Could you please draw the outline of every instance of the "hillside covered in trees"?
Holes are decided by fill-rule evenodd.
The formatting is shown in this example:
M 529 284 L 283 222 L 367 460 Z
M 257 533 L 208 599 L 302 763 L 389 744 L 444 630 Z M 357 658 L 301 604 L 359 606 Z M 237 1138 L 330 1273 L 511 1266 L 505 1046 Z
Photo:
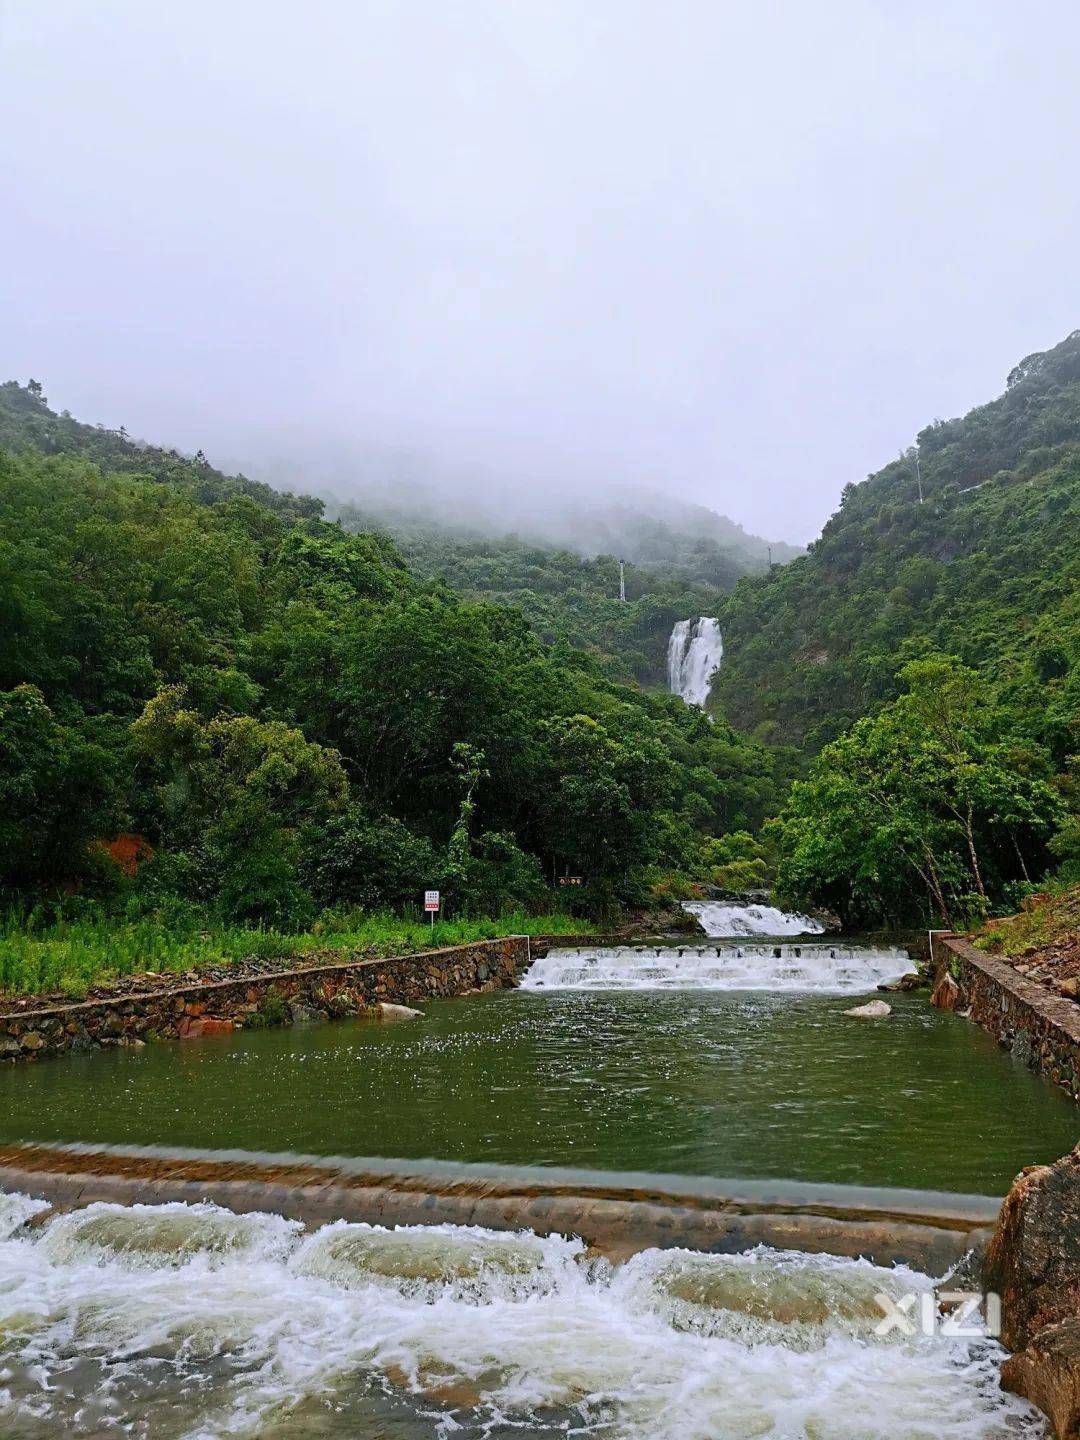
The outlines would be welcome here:
M 1080 751 L 1080 331 L 1050 351 L 1030 356 L 1012 371 L 1004 395 L 958 420 L 934 423 L 919 435 L 917 448 L 844 494 L 842 504 L 806 556 L 766 577 L 742 580 L 721 608 L 726 654 L 711 703 L 744 733 L 800 748 L 808 768 L 772 829 L 782 894 L 795 903 L 829 905 L 850 924 L 897 921 L 916 912 L 947 926 L 1017 904 L 1034 882 L 1058 866 L 1063 879 L 1080 880 L 1077 755 Z
M 726 592 L 746 570 L 731 571 L 723 582 L 703 580 L 688 572 L 629 563 L 625 564 L 625 603 L 620 600 L 619 561 L 611 554 L 587 557 L 573 551 L 542 546 L 516 538 L 457 538 L 442 531 L 406 537 L 399 542 L 413 572 L 431 579 L 440 579 L 467 597 L 521 609 L 544 642 L 566 644 L 590 654 L 609 677 L 661 689 L 666 683 L 666 651 L 673 624 L 689 616 L 714 613 Z
M 548 517 L 525 516 L 498 529 L 497 515 L 467 524 L 443 519 L 435 523 L 422 517 L 446 510 L 433 495 L 426 504 L 421 496 L 407 511 L 376 490 L 334 509 L 345 529 L 385 531 L 392 535 L 415 574 L 444 581 L 464 596 L 520 608 L 546 643 L 561 642 L 588 652 L 611 678 L 657 688 L 666 684 L 666 650 L 673 625 L 680 619 L 715 613 L 723 598 L 743 576 L 766 573 L 771 559 L 778 564 L 801 553 L 797 546 L 761 540 L 712 510 L 654 494 L 631 503 L 583 504 L 573 511 L 555 503 Z M 620 599 L 620 560 L 625 563 L 625 602 Z
M 111 473 L 147 475 L 209 504 L 244 495 L 283 516 L 299 519 L 335 518 L 350 533 L 389 533 L 417 578 L 442 581 L 466 597 L 520 608 L 546 644 L 560 642 L 587 652 L 610 679 L 663 687 L 667 641 L 676 620 L 713 611 L 742 576 L 766 570 L 770 553 L 777 561 L 798 555 L 798 548 L 775 541 L 772 546 L 711 510 L 656 495 L 632 504 L 595 505 L 533 521 L 530 536 L 496 533 L 490 518 L 486 525 L 447 520 L 434 524 L 417 517 L 443 512 L 443 505 L 421 503 L 423 487 L 405 503 L 387 490 L 360 484 L 362 498 L 339 504 L 276 489 L 242 475 L 228 475 L 210 465 L 200 451 L 194 458 L 135 439 L 125 431 L 91 425 L 50 409 L 39 384 L 0 383 L 0 449 L 83 456 Z M 619 599 L 619 558 L 626 560 L 626 603 Z
M 139 447 L 50 415 L 40 393 L 7 386 L 4 401 L 22 410 L 20 444 L 0 455 L 0 884 L 9 900 L 117 882 L 95 842 L 128 831 L 144 837 L 153 853 L 133 884 L 148 903 L 174 896 L 213 906 L 230 917 L 297 924 L 325 905 L 398 906 L 435 884 L 458 912 L 538 902 L 565 872 L 585 877 L 579 903 L 594 910 L 639 897 L 663 870 L 692 873 L 717 861 L 717 835 L 756 828 L 778 800 L 772 755 L 668 696 L 613 683 L 589 655 L 562 642 L 549 647 L 518 609 L 470 600 L 412 570 L 387 534 L 350 533 L 319 518 L 319 503 L 271 492 L 170 452 Z M 27 427 L 44 449 L 23 442 Z
M 1074 726 L 1080 696 L 1080 330 L 1050 351 L 1028 357 L 1012 371 L 1004 395 L 956 420 L 935 422 L 920 433 L 916 448 L 843 494 L 842 504 L 806 555 L 769 575 L 742 580 L 721 607 L 726 657 L 712 696 L 719 710 L 741 729 L 815 751 L 868 711 L 899 694 L 902 664 L 935 651 L 954 655 L 983 674 L 993 698 L 1062 759 L 1078 746 Z
M 853 487 L 806 556 L 748 576 L 714 536 L 657 528 L 665 563 L 628 563 L 621 603 L 617 559 L 522 538 L 426 527 L 353 509 L 326 521 L 323 504 L 51 412 L 38 385 L 0 387 L 0 886 L 9 901 L 118 885 L 96 842 L 126 831 L 145 837 L 154 858 L 123 884 L 130 903 L 194 902 L 230 919 L 302 923 L 328 905 L 399 908 L 434 883 L 459 914 L 550 903 L 553 891 L 596 915 L 698 882 L 775 885 L 785 902 L 831 910 L 850 926 L 964 921 L 1012 906 L 1046 875 L 1080 878 L 1080 334 L 1016 367 L 1004 396 L 961 419 L 928 427 L 915 450 Z M 707 717 L 663 693 L 663 656 L 675 619 L 717 612 L 726 648 Z

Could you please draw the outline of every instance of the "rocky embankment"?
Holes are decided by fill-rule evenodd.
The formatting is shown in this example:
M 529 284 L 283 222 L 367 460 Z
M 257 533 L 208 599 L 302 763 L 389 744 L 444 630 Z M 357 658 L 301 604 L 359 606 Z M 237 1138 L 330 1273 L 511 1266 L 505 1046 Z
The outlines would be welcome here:
M 1074 1440 L 1080 1433 L 1080 1148 L 1049 1166 L 1029 1167 L 1017 1178 L 1003 1206 L 997 1229 L 986 1253 L 984 1287 L 1001 1295 L 1002 1341 L 1013 1353 L 1002 1366 L 1002 1386 L 1031 1400 L 1050 1417 L 1057 1440 Z
M 1020 912 L 1013 916 L 988 922 L 972 934 L 976 946 L 1012 967 L 1020 975 L 1053 993 L 1075 1001 L 1080 1000 L 1080 885 L 1059 893 L 1048 893 L 1029 896 Z
M 411 1006 L 419 1002 L 512 986 L 527 965 L 532 948 L 526 937 L 511 937 L 380 959 L 351 957 L 318 962 L 287 968 L 278 960 L 271 969 L 228 966 L 224 980 L 197 973 L 196 978 L 153 976 L 151 989 L 110 987 L 99 999 L 51 1005 L 39 998 L 0 1005 L 0 1060 L 25 1060 L 48 1054 L 76 1053 L 118 1046 L 140 1047 L 149 1041 L 171 1038 L 188 1039 L 245 1028 L 320 1022 L 356 1014 L 389 1019 L 385 1006 Z
M 345 951 L 330 948 L 300 952 L 292 955 L 260 957 L 255 955 L 201 964 L 185 970 L 142 971 L 110 978 L 107 982 L 92 985 L 76 997 L 62 988 L 22 995 L 0 995 L 0 1014 L 20 1014 L 69 1005 L 80 1002 L 122 1001 L 132 997 L 174 992 L 178 989 L 212 985 L 228 981 L 257 980 L 283 972 L 327 966 L 347 961 L 360 962 L 381 958 L 378 950 L 372 947 Z
M 964 937 L 946 935 L 935 938 L 933 956 L 935 985 L 930 1002 L 938 1008 L 954 1011 L 970 1019 L 994 1036 L 1018 1061 L 1052 1081 L 1080 1101 L 1080 1008 L 1074 1000 L 1055 992 L 1022 973 L 1003 958 L 977 949 Z

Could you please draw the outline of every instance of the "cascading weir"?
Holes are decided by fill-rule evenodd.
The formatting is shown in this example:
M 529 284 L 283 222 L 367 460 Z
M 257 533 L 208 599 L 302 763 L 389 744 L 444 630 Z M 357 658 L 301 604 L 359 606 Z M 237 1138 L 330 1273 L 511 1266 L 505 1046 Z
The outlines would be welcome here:
M 858 994 L 871 992 L 880 984 L 895 981 L 912 968 L 908 951 L 897 947 L 870 948 L 830 944 L 747 944 L 723 946 L 633 947 L 554 949 L 532 963 L 520 986 L 527 991 L 644 990 L 750 990 Z
M 4 1382 L 0 1389 L 0 1431 L 5 1435 L 319 1435 L 371 1440 L 381 1436 L 605 1434 L 615 1440 L 708 1440 L 712 1437 L 827 1435 L 832 1440 L 884 1437 L 947 1435 L 962 1440 L 1035 1439 L 1042 1427 L 1025 1403 L 1000 1391 L 994 1344 L 880 1333 L 883 1294 L 894 1307 L 934 1301 L 932 1272 L 841 1255 L 758 1248 L 723 1254 L 635 1246 L 620 1264 L 587 1252 L 584 1236 L 456 1225 L 377 1225 L 322 1216 L 310 1227 L 274 1213 L 236 1213 L 212 1201 L 124 1205 L 102 1200 L 68 1214 L 51 1212 L 46 1201 L 19 1194 L 0 1196 L 0 1331 L 4 1336 Z M 289 1199 L 297 1192 L 277 1185 L 266 1196 Z M 941 1233 L 964 1245 L 963 1229 Z
M 669 639 L 667 659 L 668 684 L 671 692 L 679 696 L 688 704 L 703 708 L 709 696 L 713 676 L 721 661 L 723 653 L 723 644 L 718 620 L 713 617 L 701 617 L 695 621 L 687 619 L 676 622 Z

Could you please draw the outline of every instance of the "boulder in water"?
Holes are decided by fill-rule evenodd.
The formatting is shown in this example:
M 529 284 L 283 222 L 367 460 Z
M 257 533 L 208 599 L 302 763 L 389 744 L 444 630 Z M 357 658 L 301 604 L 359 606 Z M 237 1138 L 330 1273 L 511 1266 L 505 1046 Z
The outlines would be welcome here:
M 1054 1434 L 1061 1440 L 1077 1436 L 1080 1422 L 1080 1319 L 1068 1319 L 1040 1330 L 1025 1350 L 1006 1359 L 1001 1370 L 1002 1388 L 1029 1400 L 1051 1418 Z
M 886 1002 L 881 1000 L 874 1000 L 860 1006 L 854 1007 L 843 1012 L 845 1016 L 856 1018 L 877 1019 L 884 1018 L 891 1014 L 892 1007 Z
M 948 1011 L 955 1011 L 961 1008 L 963 1000 L 963 992 L 954 978 L 946 972 L 939 979 L 931 995 L 931 1006 Z
M 225 1034 L 230 1033 L 236 1028 L 234 1020 L 204 1015 L 185 1018 L 180 1024 L 178 1034 L 181 1039 L 200 1038 L 209 1035 Z
M 1002 1368 L 1002 1386 L 1029 1399 L 1051 1417 L 1057 1437 L 1076 1436 L 1080 1429 L 1080 1147 L 1051 1165 L 1028 1167 L 1017 1177 L 1002 1208 L 998 1225 L 988 1248 L 984 1270 L 984 1287 L 1001 1296 L 1001 1343 L 1021 1352 L 1010 1357 Z
M 424 1012 L 414 1008 L 400 1004 L 385 1001 L 377 1003 L 374 1008 L 377 1019 L 387 1022 L 395 1022 L 410 1021 L 423 1016 Z
M 1026 1346 L 1041 1328 L 1080 1315 L 1080 1147 L 1051 1165 L 1027 1167 L 1016 1179 L 1003 1205 L 996 1230 L 986 1253 L 985 1287 L 1000 1294 L 1002 1309 L 1002 1341 L 1010 1350 Z
M 298 1002 L 289 1002 L 288 1007 L 292 1024 L 299 1026 L 307 1026 L 325 1023 L 329 1018 L 328 1011 Z

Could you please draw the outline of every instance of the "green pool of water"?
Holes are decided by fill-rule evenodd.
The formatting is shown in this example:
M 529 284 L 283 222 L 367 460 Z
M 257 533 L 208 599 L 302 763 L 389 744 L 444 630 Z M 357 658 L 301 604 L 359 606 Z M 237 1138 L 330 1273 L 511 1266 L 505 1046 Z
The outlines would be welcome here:
M 891 996 L 893 1016 L 879 1023 L 846 1019 L 853 997 L 752 992 L 507 993 L 430 1004 L 424 1019 L 404 1025 L 346 1022 L 112 1051 L 0 1071 L 0 1139 L 147 1144 L 657 1172 L 690 1176 L 778 1178 L 988 1194 L 1002 1194 L 1021 1165 L 1053 1159 L 1077 1140 L 1077 1108 L 1067 1097 L 1020 1066 L 973 1024 L 931 1009 L 922 994 Z

